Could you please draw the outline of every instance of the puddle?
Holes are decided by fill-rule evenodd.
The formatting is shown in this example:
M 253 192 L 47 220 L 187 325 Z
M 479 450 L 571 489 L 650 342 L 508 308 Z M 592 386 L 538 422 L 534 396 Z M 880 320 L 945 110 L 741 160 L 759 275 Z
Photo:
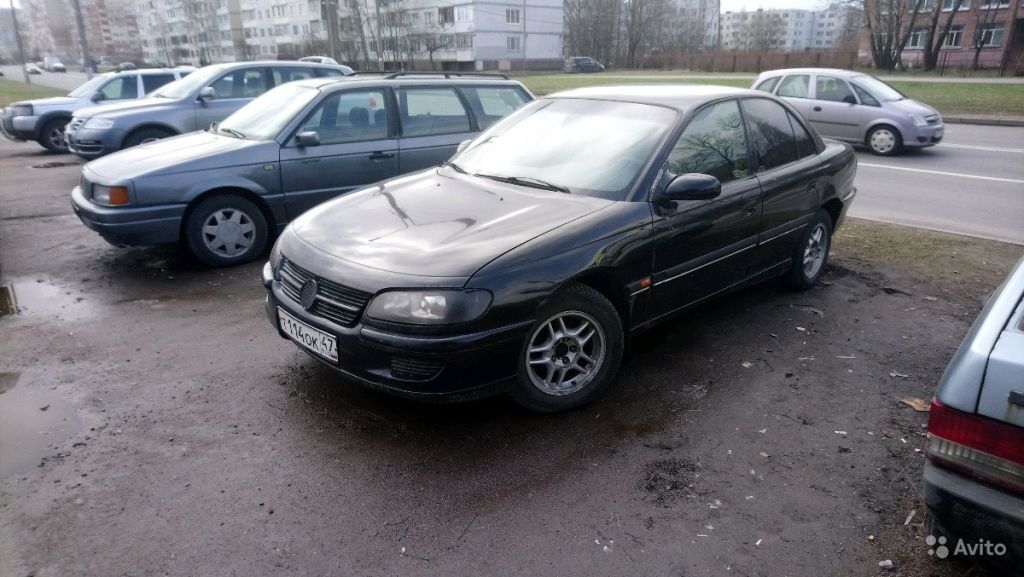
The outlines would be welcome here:
M 44 163 L 31 165 L 32 168 L 41 169 L 61 167 L 70 166 L 81 166 L 81 163 L 77 162 L 65 161 L 53 161 L 49 162 Z
M 41 279 L 19 279 L 0 290 L 0 315 L 13 313 L 25 315 L 55 317 L 62 320 L 78 320 L 95 315 L 95 308 L 91 303 L 75 291 Z
M 28 470 L 38 465 L 43 458 L 56 452 L 55 446 L 59 446 L 82 428 L 82 423 L 73 406 L 54 391 L 46 387 L 30 387 L 24 382 L 19 382 L 20 373 L 0 373 L 0 479 Z

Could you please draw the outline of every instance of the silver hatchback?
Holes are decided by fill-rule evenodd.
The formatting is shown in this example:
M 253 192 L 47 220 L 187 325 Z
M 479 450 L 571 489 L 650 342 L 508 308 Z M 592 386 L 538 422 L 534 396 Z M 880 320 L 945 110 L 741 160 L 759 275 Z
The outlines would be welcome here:
M 935 146 L 943 139 L 944 128 L 941 116 L 935 109 L 909 98 L 888 84 L 872 76 L 858 72 L 836 69 L 803 68 L 768 71 L 759 75 L 752 87 L 784 98 L 802 113 L 822 136 L 868 146 L 873 153 L 884 156 L 899 154 L 904 148 Z

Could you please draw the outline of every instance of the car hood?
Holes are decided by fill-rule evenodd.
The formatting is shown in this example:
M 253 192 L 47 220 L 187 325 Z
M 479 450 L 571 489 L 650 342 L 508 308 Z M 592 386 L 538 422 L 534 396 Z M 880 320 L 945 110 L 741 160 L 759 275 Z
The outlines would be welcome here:
M 33 106 L 33 109 L 45 107 L 65 107 L 78 104 L 81 100 L 65 96 L 60 97 L 53 97 L 14 102 L 9 106 L 24 105 L 29 105 Z
M 493 259 L 551 230 L 613 204 L 607 200 L 515 186 L 460 174 L 446 168 L 429 170 L 391 180 L 320 205 L 300 217 L 289 226 L 290 232 L 309 245 L 337 258 L 375 269 L 409 275 L 432 277 L 468 277 Z
M 906 99 L 890 102 L 889 105 L 898 110 L 911 114 L 916 114 L 926 116 L 939 113 L 934 108 L 912 99 L 906 98 Z
M 198 131 L 129 148 L 90 162 L 86 165 L 93 173 L 107 179 L 118 180 L 222 168 L 235 165 L 276 162 L 278 147 L 276 142 L 247 140 L 202 131 Z
M 93 106 L 75 113 L 76 117 L 90 117 L 102 116 L 106 118 L 114 118 L 131 114 L 140 109 L 147 109 L 148 112 L 162 105 L 177 104 L 180 100 L 152 97 L 130 100 L 123 102 L 104 104 Z

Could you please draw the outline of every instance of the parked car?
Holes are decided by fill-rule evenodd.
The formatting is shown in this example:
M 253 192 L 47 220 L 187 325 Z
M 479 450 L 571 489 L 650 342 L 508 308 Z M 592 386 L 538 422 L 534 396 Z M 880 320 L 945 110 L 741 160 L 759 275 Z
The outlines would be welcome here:
M 928 529 L 933 538 L 943 537 L 951 552 L 960 540 L 972 546 L 979 543 L 1002 544 L 1005 552 L 978 558 L 999 566 L 1009 574 L 1018 574 L 1024 559 L 1024 262 L 1022 258 L 999 290 L 991 297 L 952 359 L 941 380 L 929 414 L 927 456 L 924 473 Z
M 137 68 L 135 64 L 131 62 L 122 62 L 117 65 L 117 71 L 125 71 L 136 70 Z
M 72 194 L 74 210 L 85 224 L 113 243 L 126 245 L 175 243 L 181 240 L 199 259 L 213 266 L 233 265 L 260 257 L 267 243 L 288 221 L 324 200 L 393 176 L 437 165 L 453 155 L 458 145 L 533 98 L 519 82 L 487 77 L 453 80 L 396 77 L 392 79 L 355 79 L 343 82 L 321 78 L 289 83 L 269 91 L 206 132 L 197 132 L 129 149 L 85 165 L 80 185 Z
M 319 205 L 292 222 L 278 238 L 263 272 L 267 314 L 276 331 L 325 364 L 372 387 L 417 399 L 462 399 L 509 391 L 520 404 L 540 412 L 573 409 L 591 401 L 614 380 L 627 338 L 700 303 L 741 286 L 781 275 L 798 290 L 813 287 L 825 270 L 832 232 L 839 226 L 855 194 L 856 157 L 848 144 L 821 140 L 792 107 L 772 96 L 753 91 L 711 86 L 632 86 L 579 89 L 536 100 L 481 134 L 443 166 L 390 180 Z
M 166 85 L 141 101 L 92 108 L 75 113 L 64 134 L 69 150 L 82 158 L 91 159 L 147 142 L 206 128 L 212 123 L 222 120 L 274 86 L 297 80 L 318 77 L 340 78 L 350 73 L 347 67 L 303 63 L 270 61 L 221 64 L 204 67 L 182 80 Z
M 29 63 L 25 65 L 25 70 L 28 74 L 32 74 L 41 75 L 42 73 L 42 69 L 34 63 Z
M 55 72 L 66 73 L 66 68 L 64 64 L 58 59 L 54 58 L 50 58 L 45 61 L 45 70 L 48 72 Z
M 886 156 L 899 154 L 904 148 L 922 148 L 936 145 L 943 139 L 944 129 L 941 116 L 934 108 L 909 98 L 888 84 L 870 75 L 847 70 L 806 68 L 775 70 L 760 74 L 754 82 L 754 88 L 783 97 L 801 112 L 822 136 L 867 146 L 874 154 Z
M 131 100 L 136 100 L 166 84 L 187 76 L 194 68 L 185 67 L 172 69 L 158 69 L 129 72 L 108 73 L 97 76 L 81 85 L 66 96 L 15 102 L 4 108 L 0 116 L 0 132 L 11 141 L 35 141 L 52 153 L 64 153 L 68 151 L 64 136 L 65 127 L 75 112 L 102 103 Z
M 571 73 L 581 72 L 585 73 L 592 72 L 604 72 L 605 66 L 595 59 L 590 57 L 570 57 L 564 61 L 564 72 Z
M 323 64 L 336 65 L 340 64 L 336 60 L 330 57 L 324 56 L 307 56 L 299 59 L 300 62 L 310 62 Z

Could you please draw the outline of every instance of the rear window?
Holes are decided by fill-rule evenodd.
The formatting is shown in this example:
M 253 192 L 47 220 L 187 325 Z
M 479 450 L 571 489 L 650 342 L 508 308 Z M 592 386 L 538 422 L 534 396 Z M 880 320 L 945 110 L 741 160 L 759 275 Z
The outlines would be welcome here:
M 176 79 L 172 74 L 150 74 L 148 75 L 142 75 L 143 87 L 144 93 L 147 94 Z
M 469 117 L 454 89 L 448 88 L 427 88 L 425 89 L 404 89 L 399 91 L 399 98 L 403 136 L 409 137 L 450 134 L 470 131 Z
M 314 76 L 312 68 L 308 67 L 273 67 L 274 84 L 278 85 L 294 81 L 312 78 Z
M 465 87 L 460 89 L 472 108 L 478 120 L 479 128 L 483 130 L 521 107 L 528 102 L 528 98 L 520 89 L 512 87 Z
M 773 92 L 781 77 L 776 76 L 767 79 L 758 84 L 754 89 L 767 92 Z

